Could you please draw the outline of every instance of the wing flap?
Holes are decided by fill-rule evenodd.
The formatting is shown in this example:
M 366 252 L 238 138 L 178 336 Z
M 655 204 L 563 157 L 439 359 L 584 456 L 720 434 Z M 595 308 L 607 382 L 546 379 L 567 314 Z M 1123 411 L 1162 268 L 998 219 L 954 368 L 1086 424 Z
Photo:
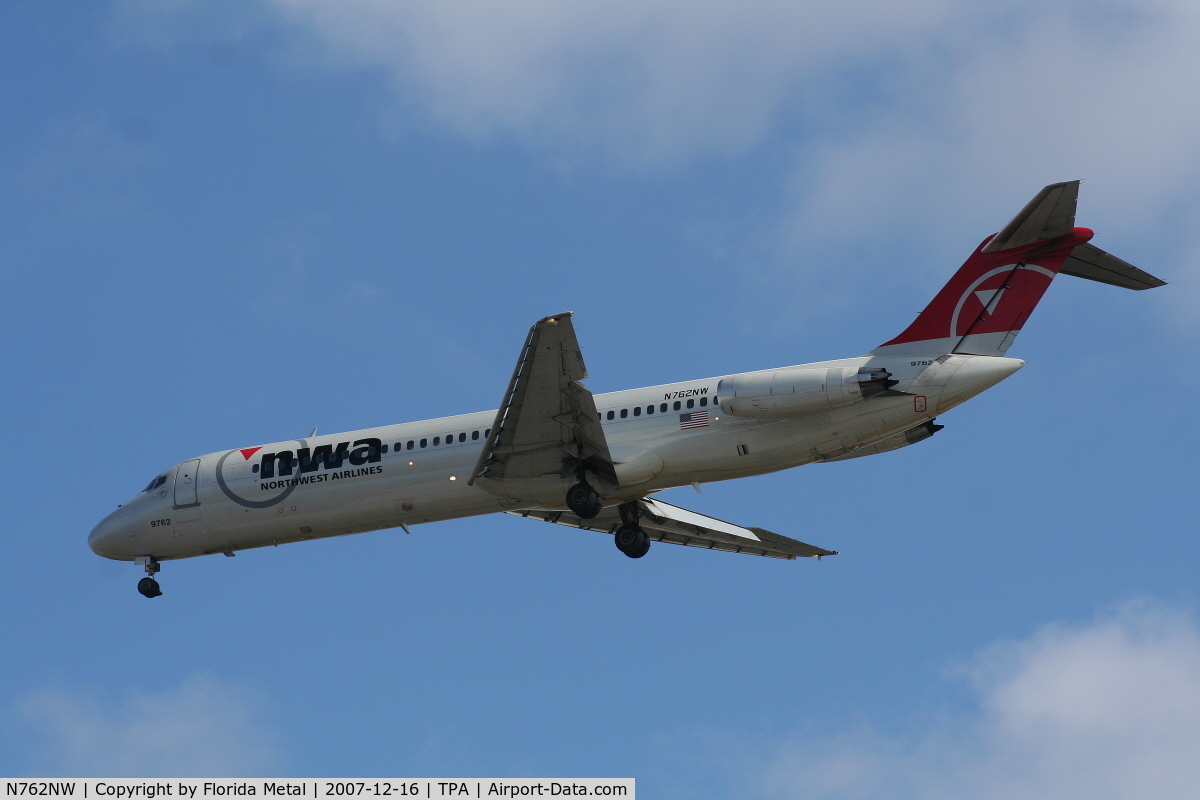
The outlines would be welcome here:
M 652 541 L 790 560 L 802 557 L 822 557 L 839 553 L 801 542 L 761 528 L 746 528 L 653 499 L 639 500 L 640 514 L 639 523 Z M 605 507 L 596 518 L 584 520 L 568 512 L 533 509 L 510 511 L 506 513 L 582 529 L 612 534 L 623 523 L 619 507 Z

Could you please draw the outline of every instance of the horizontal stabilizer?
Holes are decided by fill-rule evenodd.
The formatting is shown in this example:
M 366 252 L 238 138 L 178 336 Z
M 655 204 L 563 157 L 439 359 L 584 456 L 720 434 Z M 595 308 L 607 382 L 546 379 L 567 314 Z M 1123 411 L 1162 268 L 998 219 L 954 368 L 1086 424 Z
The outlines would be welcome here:
M 1040 191 L 1004 229 L 993 237 L 982 249 L 983 253 L 998 252 L 1064 236 L 1071 233 L 1074 228 L 1078 191 L 1080 181 L 1076 180 L 1048 185 Z
M 1088 243 L 1074 247 L 1059 274 L 1070 275 L 1133 290 L 1143 290 L 1166 285 L 1165 282 L 1122 260 Z

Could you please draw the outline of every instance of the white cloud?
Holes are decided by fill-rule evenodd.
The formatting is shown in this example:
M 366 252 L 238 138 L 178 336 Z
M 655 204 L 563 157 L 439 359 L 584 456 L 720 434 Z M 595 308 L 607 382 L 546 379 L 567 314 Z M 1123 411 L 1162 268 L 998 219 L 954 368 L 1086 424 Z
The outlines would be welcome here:
M 58 690 L 46 690 L 27 699 L 21 706 L 22 717 L 36 734 L 32 741 L 29 773 L 65 776 L 112 777 L 237 777 L 280 774 L 280 756 L 273 732 L 258 719 L 256 703 L 247 693 L 198 674 L 184 681 L 179 687 L 158 693 L 134 693 L 126 696 L 113 710 L 92 698 Z
M 801 119 L 800 131 L 818 130 L 832 145 L 814 155 L 859 209 L 879 192 L 864 189 L 877 180 L 904 182 L 932 175 L 990 187 L 1081 177 L 1110 179 L 1123 194 L 1132 185 L 1154 184 L 1154 195 L 1188 186 L 1198 160 L 1191 145 L 1200 126 L 1200 106 L 1187 100 L 1200 70 L 1200 7 L 1186 0 L 1043 3 L 1003 0 L 974 3 L 928 0 L 920 2 L 759 2 L 698 4 L 681 0 L 605 3 L 588 0 L 442 3 L 377 0 L 267 0 L 347 63 L 385 70 L 408 102 L 468 137 L 510 136 L 536 150 L 558 156 L 597 152 L 635 166 L 670 166 L 694 157 L 740 154 L 780 131 L 780 121 Z
M 678 170 L 700 160 L 738 158 L 768 143 L 792 154 L 776 158 L 789 190 L 769 219 L 752 226 L 742 256 L 744 276 L 783 287 L 800 280 L 823 289 L 793 316 L 821 321 L 861 294 L 865 280 L 908 278 L 914 267 L 881 269 L 880 250 L 937 272 L 934 283 L 981 238 L 1001 227 L 1043 184 L 1085 178 L 1079 223 L 1099 229 L 1097 243 L 1178 285 L 1150 302 L 1172 304 L 1187 322 L 1199 280 L 1183 246 L 1187 228 L 1200 221 L 1200 105 L 1191 100 L 1200 75 L 1200 7 L 1191 0 L 1072 0 L 1055 4 L 1026 0 L 918 0 L 906 4 L 879 0 L 748 0 L 739 4 L 644 0 L 638 2 L 441 0 L 260 0 L 259 6 L 215 5 L 233 37 L 269 18 L 286 21 L 291 60 L 385 75 L 406 123 L 430 124 L 475 142 L 514 142 L 549 163 L 572 168 L 595 162 L 627 174 Z M 125 28 L 157 30 L 192 19 L 204 5 L 177 0 L 123 0 Z M 863 259 L 846 251 L 849 241 L 876 255 Z
M 952 4 L 946 0 L 930 0 L 901 4 L 878 0 L 797 3 L 774 0 L 729 4 L 658 0 L 613 3 L 576 0 L 548 3 L 533 0 L 393 3 L 386 0 L 347 0 L 335 4 L 313 0 L 268 0 L 341 57 L 354 64 L 386 70 L 408 102 L 473 140 L 502 135 L 559 159 L 598 154 L 632 169 L 671 167 L 694 157 L 737 155 L 763 141 L 796 94 L 826 94 L 822 74 L 894 56 L 918 40 L 908 38 L 944 19 Z
M 379 71 L 393 83 L 408 119 L 425 119 L 474 141 L 512 140 L 553 164 L 575 166 L 597 160 L 621 171 L 648 172 L 678 169 L 698 159 L 738 157 L 769 141 L 794 145 L 780 165 L 792 186 L 766 239 L 746 260 L 772 262 L 839 291 L 858 293 L 862 267 L 844 273 L 845 241 L 880 247 L 894 241 L 928 254 L 939 275 L 977 241 L 998 228 L 1047 182 L 1085 178 L 1080 223 L 1101 229 L 1100 246 L 1126 236 L 1158 239 L 1142 249 L 1171 260 L 1186 223 L 1200 220 L 1200 104 L 1189 101 L 1200 75 L 1200 7 L 1190 0 L 1039 3 L 1020 0 L 885 2 L 794 2 L 695 3 L 672 0 L 602 3 L 586 0 L 493 2 L 264 0 L 337 64 Z M 1190 267 L 1159 261 L 1145 267 L 1186 284 Z M 749 271 L 773 282 L 785 277 L 757 265 Z M 1136 263 L 1143 253 L 1120 253 Z
M 1200 131 L 1200 105 L 1184 101 L 1200 76 L 1200 7 L 1188 2 L 1147 3 L 981 4 L 963 30 L 935 32 L 935 39 L 945 44 L 946 53 L 909 71 L 894 103 L 816 156 L 803 191 L 806 225 L 843 229 L 872 215 L 897 217 L 886 209 L 899 197 L 909 197 L 911 212 L 898 218 L 913 226 L 923 225 L 932 233 L 961 217 L 961 209 L 994 203 L 1001 223 L 1020 206 L 1010 209 L 1012 198 L 1029 196 L 1047 182 L 1080 178 L 1087 180 L 1082 202 L 1088 221 L 1134 232 L 1161 221 L 1165 208 L 1182 200 L 1195 204 L 1200 152 L 1193 145 Z M 1007 10 L 1020 10 L 1020 18 L 1004 23 Z
M 697 158 L 738 156 L 773 137 L 796 142 L 796 187 L 808 228 L 862 233 L 866 221 L 886 218 L 925 226 L 931 234 L 991 197 L 1001 216 L 1013 213 L 1011 196 L 1028 197 L 1045 183 L 1077 177 L 1088 179 L 1087 199 L 1094 216 L 1139 229 L 1183 195 L 1193 200 L 1200 163 L 1200 105 L 1190 101 L 1200 70 L 1200 7 L 1190 0 L 1080 0 L 1050 4 L 1021 0 L 923 0 L 900 4 L 883 0 L 793 2 L 758 0 L 734 4 L 657 0 L 634 2 L 488 0 L 392 2 L 388 0 L 260 0 L 293 27 L 293 41 L 316 42 L 325 52 L 323 64 L 380 71 L 396 86 L 401 106 L 471 139 L 507 138 L 560 162 L 598 155 L 626 169 L 670 169 Z M 242 38 L 264 18 L 239 4 L 201 4 L 186 0 L 123 0 L 116 28 L 152 43 L 171 40 L 164 30 Z M 195 21 L 205 7 L 213 10 L 206 25 Z
M 1138 602 L 1085 626 L 1049 626 L 1024 642 L 994 646 L 978 656 L 967 671 L 979 692 L 980 706 L 974 719 L 932 723 L 903 736 L 889 737 L 866 729 L 829 741 L 793 741 L 781 749 L 756 789 L 765 796 L 783 798 L 1016 798 L 1114 800 L 1121 798 L 1194 798 L 1200 793 L 1200 633 L 1191 617 L 1176 610 Z

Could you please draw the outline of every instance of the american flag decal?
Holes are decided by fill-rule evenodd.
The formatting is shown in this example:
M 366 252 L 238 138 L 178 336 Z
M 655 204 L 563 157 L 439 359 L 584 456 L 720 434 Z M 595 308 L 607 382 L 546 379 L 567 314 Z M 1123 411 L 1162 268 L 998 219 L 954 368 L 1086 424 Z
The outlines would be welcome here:
M 687 429 L 705 427 L 709 425 L 709 413 L 706 409 L 705 411 L 695 411 L 679 415 L 680 425 L 680 429 Z

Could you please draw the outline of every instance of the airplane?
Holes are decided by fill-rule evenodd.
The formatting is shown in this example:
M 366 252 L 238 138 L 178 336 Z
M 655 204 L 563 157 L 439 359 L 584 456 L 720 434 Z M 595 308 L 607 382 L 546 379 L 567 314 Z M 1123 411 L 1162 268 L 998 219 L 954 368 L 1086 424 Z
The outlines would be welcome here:
M 655 499 L 662 490 L 769 473 L 802 465 L 842 461 L 891 451 L 923 441 L 942 429 L 935 418 L 1010 376 L 1025 363 L 1005 355 L 1052 280 L 1061 273 L 1138 291 L 1166 283 L 1088 243 L 1094 231 L 1074 226 L 1079 180 L 1046 185 L 1000 232 L 986 238 L 916 319 L 898 336 L 861 356 L 593 395 L 582 383 L 588 376 L 569 312 L 545 317 L 531 326 L 499 409 L 336 434 L 235 448 L 185 460 L 154 477 L 145 489 L 96 525 L 87 540 L 95 554 L 145 567 L 137 591 L 150 598 L 163 594 L 156 577 L 164 561 L 372 531 L 500 512 L 611 535 L 620 553 L 637 560 L 658 542 L 793 560 L 838 554 L 758 527 L 737 525 Z

